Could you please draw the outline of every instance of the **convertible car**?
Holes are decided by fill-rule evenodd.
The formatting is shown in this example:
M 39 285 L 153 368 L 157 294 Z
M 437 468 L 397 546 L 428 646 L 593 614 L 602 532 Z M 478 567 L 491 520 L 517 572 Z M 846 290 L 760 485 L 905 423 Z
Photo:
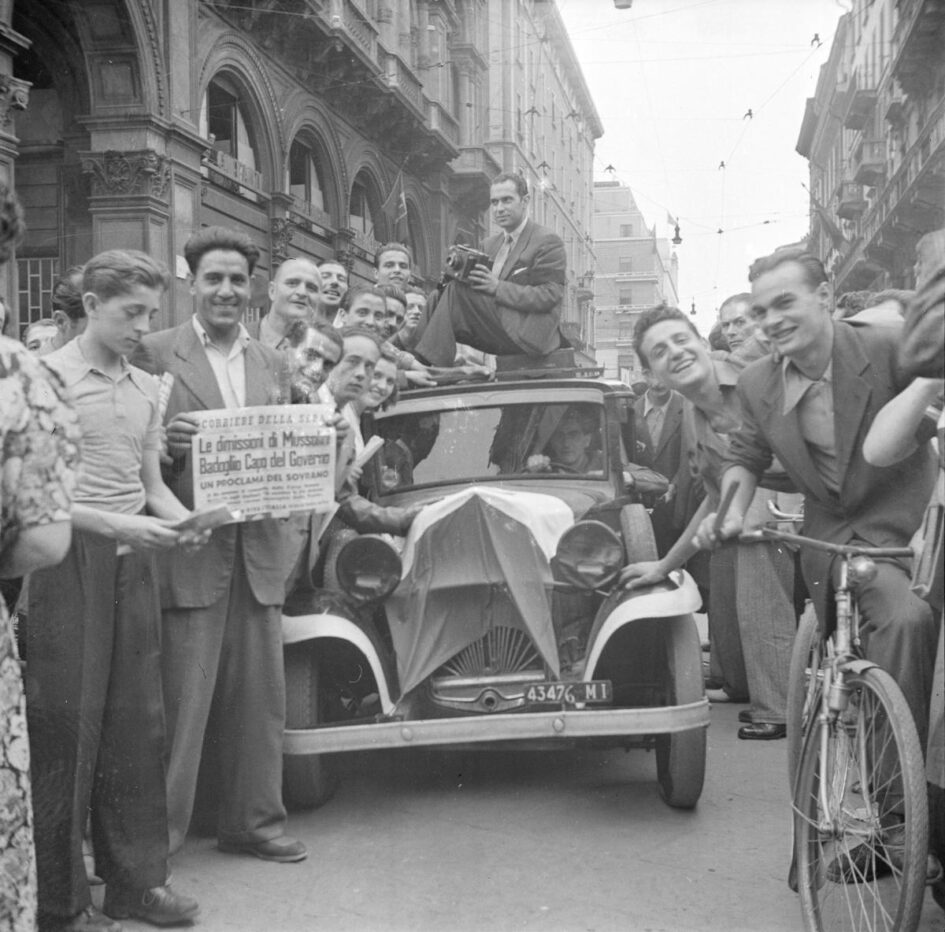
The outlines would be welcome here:
M 293 807 L 317 806 L 332 793 L 331 754 L 344 751 L 426 746 L 635 747 L 654 751 L 661 797 L 673 807 L 695 807 L 702 790 L 709 711 L 703 688 L 700 644 L 693 617 L 701 602 L 693 580 L 681 570 L 663 584 L 630 593 L 614 586 L 625 561 L 656 558 L 640 471 L 631 468 L 635 443 L 631 389 L 585 369 L 545 369 L 538 372 L 501 371 L 497 381 L 411 391 L 372 423 L 383 444 L 364 472 L 374 500 L 385 505 L 423 505 L 406 538 L 340 533 L 327 558 L 322 589 L 289 600 L 283 618 L 287 689 L 287 728 L 284 741 L 286 802 Z

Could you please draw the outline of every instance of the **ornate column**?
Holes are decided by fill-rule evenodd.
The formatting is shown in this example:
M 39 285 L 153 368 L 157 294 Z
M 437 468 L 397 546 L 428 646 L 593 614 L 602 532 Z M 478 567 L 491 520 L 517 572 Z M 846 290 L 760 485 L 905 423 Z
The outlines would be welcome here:
M 169 207 L 168 196 L 171 176 L 169 159 L 150 148 L 123 151 L 111 149 L 100 152 L 80 152 L 82 171 L 89 179 L 91 192 L 89 203 L 92 220 L 94 253 L 111 248 L 132 248 L 139 249 L 162 261 L 167 261 Z

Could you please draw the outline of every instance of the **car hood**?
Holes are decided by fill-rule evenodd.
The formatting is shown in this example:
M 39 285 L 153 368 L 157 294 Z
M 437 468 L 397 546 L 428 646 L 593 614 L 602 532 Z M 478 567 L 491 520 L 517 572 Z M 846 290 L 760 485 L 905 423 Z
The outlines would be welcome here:
M 550 561 L 562 533 L 573 523 L 573 512 L 560 498 L 529 492 L 480 486 L 469 488 L 431 504 L 418 515 L 404 544 L 402 581 L 386 603 L 402 693 L 408 693 L 459 651 L 483 637 L 489 629 L 498 625 L 525 630 L 555 677 L 559 670 L 550 599 L 552 580 Z
M 550 496 L 568 505 L 573 519 L 580 519 L 592 506 L 606 504 L 614 499 L 614 489 L 609 483 L 596 479 L 577 479 L 569 477 L 558 480 L 529 477 L 521 479 L 506 479 L 472 487 L 477 489 L 496 490 L 500 492 L 514 492 L 516 497 L 523 494 Z M 451 497 L 461 493 L 454 491 L 459 487 L 439 485 L 423 487 L 387 495 L 380 499 L 380 504 L 403 506 L 439 501 L 445 496 Z

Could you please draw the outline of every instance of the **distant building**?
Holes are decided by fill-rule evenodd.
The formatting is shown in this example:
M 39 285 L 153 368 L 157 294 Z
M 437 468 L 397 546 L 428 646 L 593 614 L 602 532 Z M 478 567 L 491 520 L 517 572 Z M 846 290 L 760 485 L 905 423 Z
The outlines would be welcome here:
M 859 5 L 839 21 L 828 61 L 822 66 L 814 98 L 808 99 L 796 149 L 810 164 L 811 220 L 810 245 L 825 263 L 838 295 L 853 290 L 912 287 L 916 242 L 922 234 L 945 224 L 945 5 L 939 0 L 877 0 Z
M 632 349 L 633 328 L 641 312 L 660 303 L 678 306 L 678 260 L 667 239 L 656 237 L 656 227 L 648 228 L 629 187 L 616 181 L 594 183 L 594 240 L 597 262 L 593 283 L 595 319 L 595 345 L 597 364 L 604 367 L 606 375 L 632 383 L 642 378 L 640 363 Z
M 555 3 L 548 0 L 489 0 L 490 50 L 489 85 L 489 125 L 484 148 L 504 170 L 522 171 L 531 187 L 531 218 L 560 235 L 567 251 L 567 290 L 562 311 L 562 329 L 575 347 L 589 357 L 593 325 L 590 309 L 594 256 L 592 237 L 593 162 L 595 141 L 604 131 Z
M 107 247 L 137 247 L 166 262 L 175 278 L 158 326 L 177 324 L 192 310 L 181 247 L 194 229 L 218 223 L 247 232 L 261 250 L 250 314 L 263 313 L 269 276 L 285 257 L 342 257 L 354 282 L 370 280 L 376 245 L 392 239 L 410 243 L 421 278 L 430 286 L 439 277 L 447 245 L 458 240 L 478 244 L 489 230 L 489 180 L 502 169 L 521 169 L 535 191 L 532 215 L 561 234 L 570 253 L 565 328 L 579 346 L 586 337 L 580 289 L 593 262 L 589 238 L 592 147 L 603 130 L 552 0 L 251 0 L 10 0 L 0 3 L 0 179 L 14 185 L 27 211 L 28 232 L 14 262 L 0 273 L 0 295 L 8 300 L 20 327 L 50 314 L 50 290 L 59 272 Z

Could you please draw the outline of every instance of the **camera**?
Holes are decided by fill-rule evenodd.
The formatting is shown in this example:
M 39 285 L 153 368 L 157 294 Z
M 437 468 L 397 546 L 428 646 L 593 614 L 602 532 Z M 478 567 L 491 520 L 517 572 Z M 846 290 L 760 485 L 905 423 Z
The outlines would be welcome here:
M 481 264 L 491 269 L 491 260 L 489 256 L 478 250 L 462 245 L 451 245 L 448 250 L 445 264 L 444 277 L 454 279 L 461 282 L 467 281 L 470 273 L 477 264 Z

